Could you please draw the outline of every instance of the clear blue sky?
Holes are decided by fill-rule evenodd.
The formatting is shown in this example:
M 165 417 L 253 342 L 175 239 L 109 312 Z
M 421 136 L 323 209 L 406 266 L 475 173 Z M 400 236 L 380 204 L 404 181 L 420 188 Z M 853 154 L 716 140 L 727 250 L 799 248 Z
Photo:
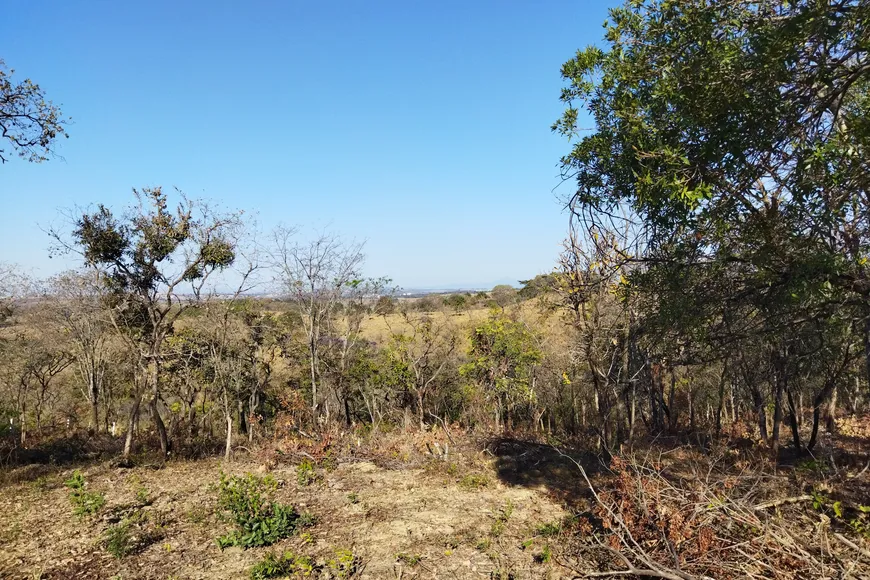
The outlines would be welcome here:
M 47 257 L 48 238 L 40 228 L 56 221 L 58 208 L 100 202 L 119 209 L 130 203 L 132 186 L 176 186 L 191 195 L 255 213 L 264 229 L 282 222 L 367 240 L 367 274 L 389 276 L 407 289 L 451 285 L 476 286 L 528 277 L 551 270 L 568 223 L 557 198 L 572 186 L 559 184 L 558 160 L 569 144 L 548 129 L 561 112 L 559 68 L 577 49 L 600 40 L 608 2 L 402 1 L 154 1 L 150 2 L 6 0 L 0 22 L 0 55 L 20 78 L 32 77 L 74 122 L 57 151 L 65 158 L 34 165 L 15 159 L 0 168 L 0 260 L 19 263 L 39 275 L 49 275 L 73 263 Z

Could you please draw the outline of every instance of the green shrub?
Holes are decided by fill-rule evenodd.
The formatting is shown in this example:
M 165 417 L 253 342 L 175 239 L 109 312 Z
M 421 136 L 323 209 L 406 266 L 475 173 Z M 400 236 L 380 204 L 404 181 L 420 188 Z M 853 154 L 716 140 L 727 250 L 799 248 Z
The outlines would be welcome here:
M 361 559 L 350 550 L 346 549 L 340 549 L 336 551 L 336 557 L 328 562 L 328 566 L 335 577 L 344 579 L 352 577 L 360 569 Z
M 104 546 L 111 555 L 119 559 L 142 550 L 162 537 L 158 525 L 157 529 L 148 523 L 147 519 L 142 512 L 137 511 L 130 517 L 126 518 L 116 525 L 109 526 L 104 535 Z
M 562 527 L 560 523 L 554 523 L 550 522 L 539 525 L 536 530 L 536 535 L 543 537 L 550 537 L 558 535 L 561 531 Z
M 76 470 L 69 480 L 65 481 L 65 486 L 70 489 L 69 499 L 72 505 L 74 514 L 78 516 L 92 515 L 101 509 L 106 503 L 105 497 L 100 492 L 89 492 L 85 489 L 86 483 L 83 476 L 79 470 Z
M 396 560 L 406 564 L 412 567 L 417 565 L 423 558 L 418 554 L 412 554 L 401 552 L 396 555 Z
M 269 552 L 258 562 L 253 566 L 250 572 L 250 576 L 251 580 L 262 580 L 286 577 L 295 574 L 300 574 L 304 576 L 310 576 L 316 568 L 310 557 L 294 555 L 292 552 L 285 552 L 281 556 L 277 556 L 273 553 Z
M 459 487 L 470 491 L 473 490 L 478 490 L 487 487 L 490 483 L 489 478 L 484 474 L 466 474 L 458 483 Z
M 222 473 L 219 485 L 219 505 L 237 529 L 217 539 L 220 547 L 239 546 L 246 548 L 270 545 L 283 538 L 288 537 L 294 533 L 301 527 L 312 524 L 314 519 L 311 515 L 299 515 L 293 506 L 272 501 L 266 496 L 276 488 L 277 484 L 271 476 L 260 478 L 250 474 L 244 477 L 228 476 Z
M 107 551 L 116 558 L 119 559 L 133 552 L 135 547 L 132 528 L 131 524 L 127 519 L 118 524 L 110 527 L 105 531 L 105 546 Z
M 317 480 L 317 476 L 314 465 L 312 462 L 306 459 L 299 464 L 296 469 L 297 481 L 300 486 L 307 486 L 313 483 Z

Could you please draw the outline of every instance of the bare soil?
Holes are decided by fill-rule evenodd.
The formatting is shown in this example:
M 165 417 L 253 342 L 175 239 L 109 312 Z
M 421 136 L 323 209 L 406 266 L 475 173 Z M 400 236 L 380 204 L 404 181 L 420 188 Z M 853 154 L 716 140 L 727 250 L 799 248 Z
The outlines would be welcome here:
M 162 578 L 248 578 L 250 568 L 270 550 L 309 555 L 322 564 L 335 557 L 336 549 L 351 549 L 361 562 L 358 578 L 556 578 L 562 575 L 553 562 L 538 563 L 543 538 L 535 538 L 535 527 L 561 519 L 566 513 L 542 488 L 505 484 L 497 477 L 495 461 L 478 461 L 477 472 L 459 474 L 457 464 L 433 459 L 427 467 L 390 469 L 367 462 L 340 463 L 333 471 L 318 469 L 319 480 L 307 486 L 298 484 L 294 465 L 279 465 L 269 471 L 280 483 L 276 498 L 315 515 L 318 522 L 304 534 L 284 540 L 269 548 L 220 550 L 215 539 L 230 528 L 218 515 L 216 486 L 222 470 L 230 474 L 265 473 L 266 467 L 252 460 L 227 463 L 210 459 L 194 461 L 172 461 L 160 466 L 126 469 L 104 462 L 82 469 L 89 491 L 103 492 L 107 503 L 94 517 L 75 517 L 64 482 L 74 470 L 19 468 L 18 481 L 0 488 L 0 578 L 106 578 L 141 579 Z M 104 538 L 107 527 L 135 509 L 140 509 L 154 535 L 140 552 L 117 559 L 106 551 Z M 149 505 L 141 505 L 142 494 L 147 494 Z

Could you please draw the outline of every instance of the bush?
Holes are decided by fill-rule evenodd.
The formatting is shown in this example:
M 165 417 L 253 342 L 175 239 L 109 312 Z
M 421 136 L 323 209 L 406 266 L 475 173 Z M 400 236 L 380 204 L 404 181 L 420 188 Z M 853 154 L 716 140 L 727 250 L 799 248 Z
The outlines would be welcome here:
M 76 470 L 69 480 L 65 481 L 65 486 L 70 489 L 69 499 L 72 505 L 74 514 L 78 516 L 92 515 L 99 511 L 106 503 L 105 497 L 100 492 L 89 492 L 85 489 L 86 483 L 82 474 L 79 470 Z
M 292 552 L 286 552 L 280 556 L 276 556 L 273 552 L 269 552 L 258 562 L 253 566 L 250 572 L 250 576 L 251 580 L 262 580 L 285 577 L 294 574 L 300 574 L 304 576 L 310 576 L 315 569 L 315 566 L 310 557 L 294 555 Z
M 359 571 L 361 563 L 361 559 L 349 549 L 340 549 L 336 551 L 336 557 L 328 562 L 328 566 L 336 578 L 350 578 Z
M 137 511 L 131 517 L 126 518 L 116 525 L 109 526 L 104 535 L 104 546 L 111 555 L 119 559 L 142 550 L 162 537 L 161 533 L 148 525 L 146 519 L 141 512 Z
M 277 487 L 277 482 L 270 476 L 262 478 L 249 474 L 244 477 L 228 476 L 222 473 L 219 485 L 219 505 L 236 526 L 235 530 L 219 538 L 218 543 L 221 548 L 229 546 L 239 546 L 246 548 L 270 545 L 281 539 L 291 536 L 301 527 L 314 523 L 311 516 L 298 514 L 293 506 L 279 503 L 268 499 L 267 495 Z
M 317 480 L 317 475 L 315 471 L 314 464 L 310 461 L 306 459 L 299 464 L 296 469 L 297 481 L 300 486 L 308 486 Z

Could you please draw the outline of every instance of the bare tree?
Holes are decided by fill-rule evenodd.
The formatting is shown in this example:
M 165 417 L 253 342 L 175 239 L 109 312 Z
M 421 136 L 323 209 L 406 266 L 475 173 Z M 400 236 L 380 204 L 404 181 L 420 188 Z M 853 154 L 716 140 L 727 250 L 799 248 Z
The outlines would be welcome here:
M 298 242 L 291 240 L 296 231 L 280 226 L 274 233 L 273 260 L 281 285 L 298 307 L 306 338 L 311 386 L 311 405 L 313 414 L 317 414 L 321 395 L 317 392 L 323 370 L 320 359 L 321 339 L 330 322 L 335 310 L 349 289 L 362 279 L 361 268 L 364 262 L 363 243 L 345 241 L 335 234 L 325 233 L 308 242 Z
M 50 279 L 47 297 L 48 313 L 65 331 L 70 343 L 70 351 L 75 360 L 84 395 L 91 407 L 90 429 L 99 430 L 99 406 L 101 397 L 105 397 L 105 383 L 111 351 L 110 344 L 112 329 L 109 314 L 106 310 L 106 288 L 95 270 L 77 272 L 68 272 Z

